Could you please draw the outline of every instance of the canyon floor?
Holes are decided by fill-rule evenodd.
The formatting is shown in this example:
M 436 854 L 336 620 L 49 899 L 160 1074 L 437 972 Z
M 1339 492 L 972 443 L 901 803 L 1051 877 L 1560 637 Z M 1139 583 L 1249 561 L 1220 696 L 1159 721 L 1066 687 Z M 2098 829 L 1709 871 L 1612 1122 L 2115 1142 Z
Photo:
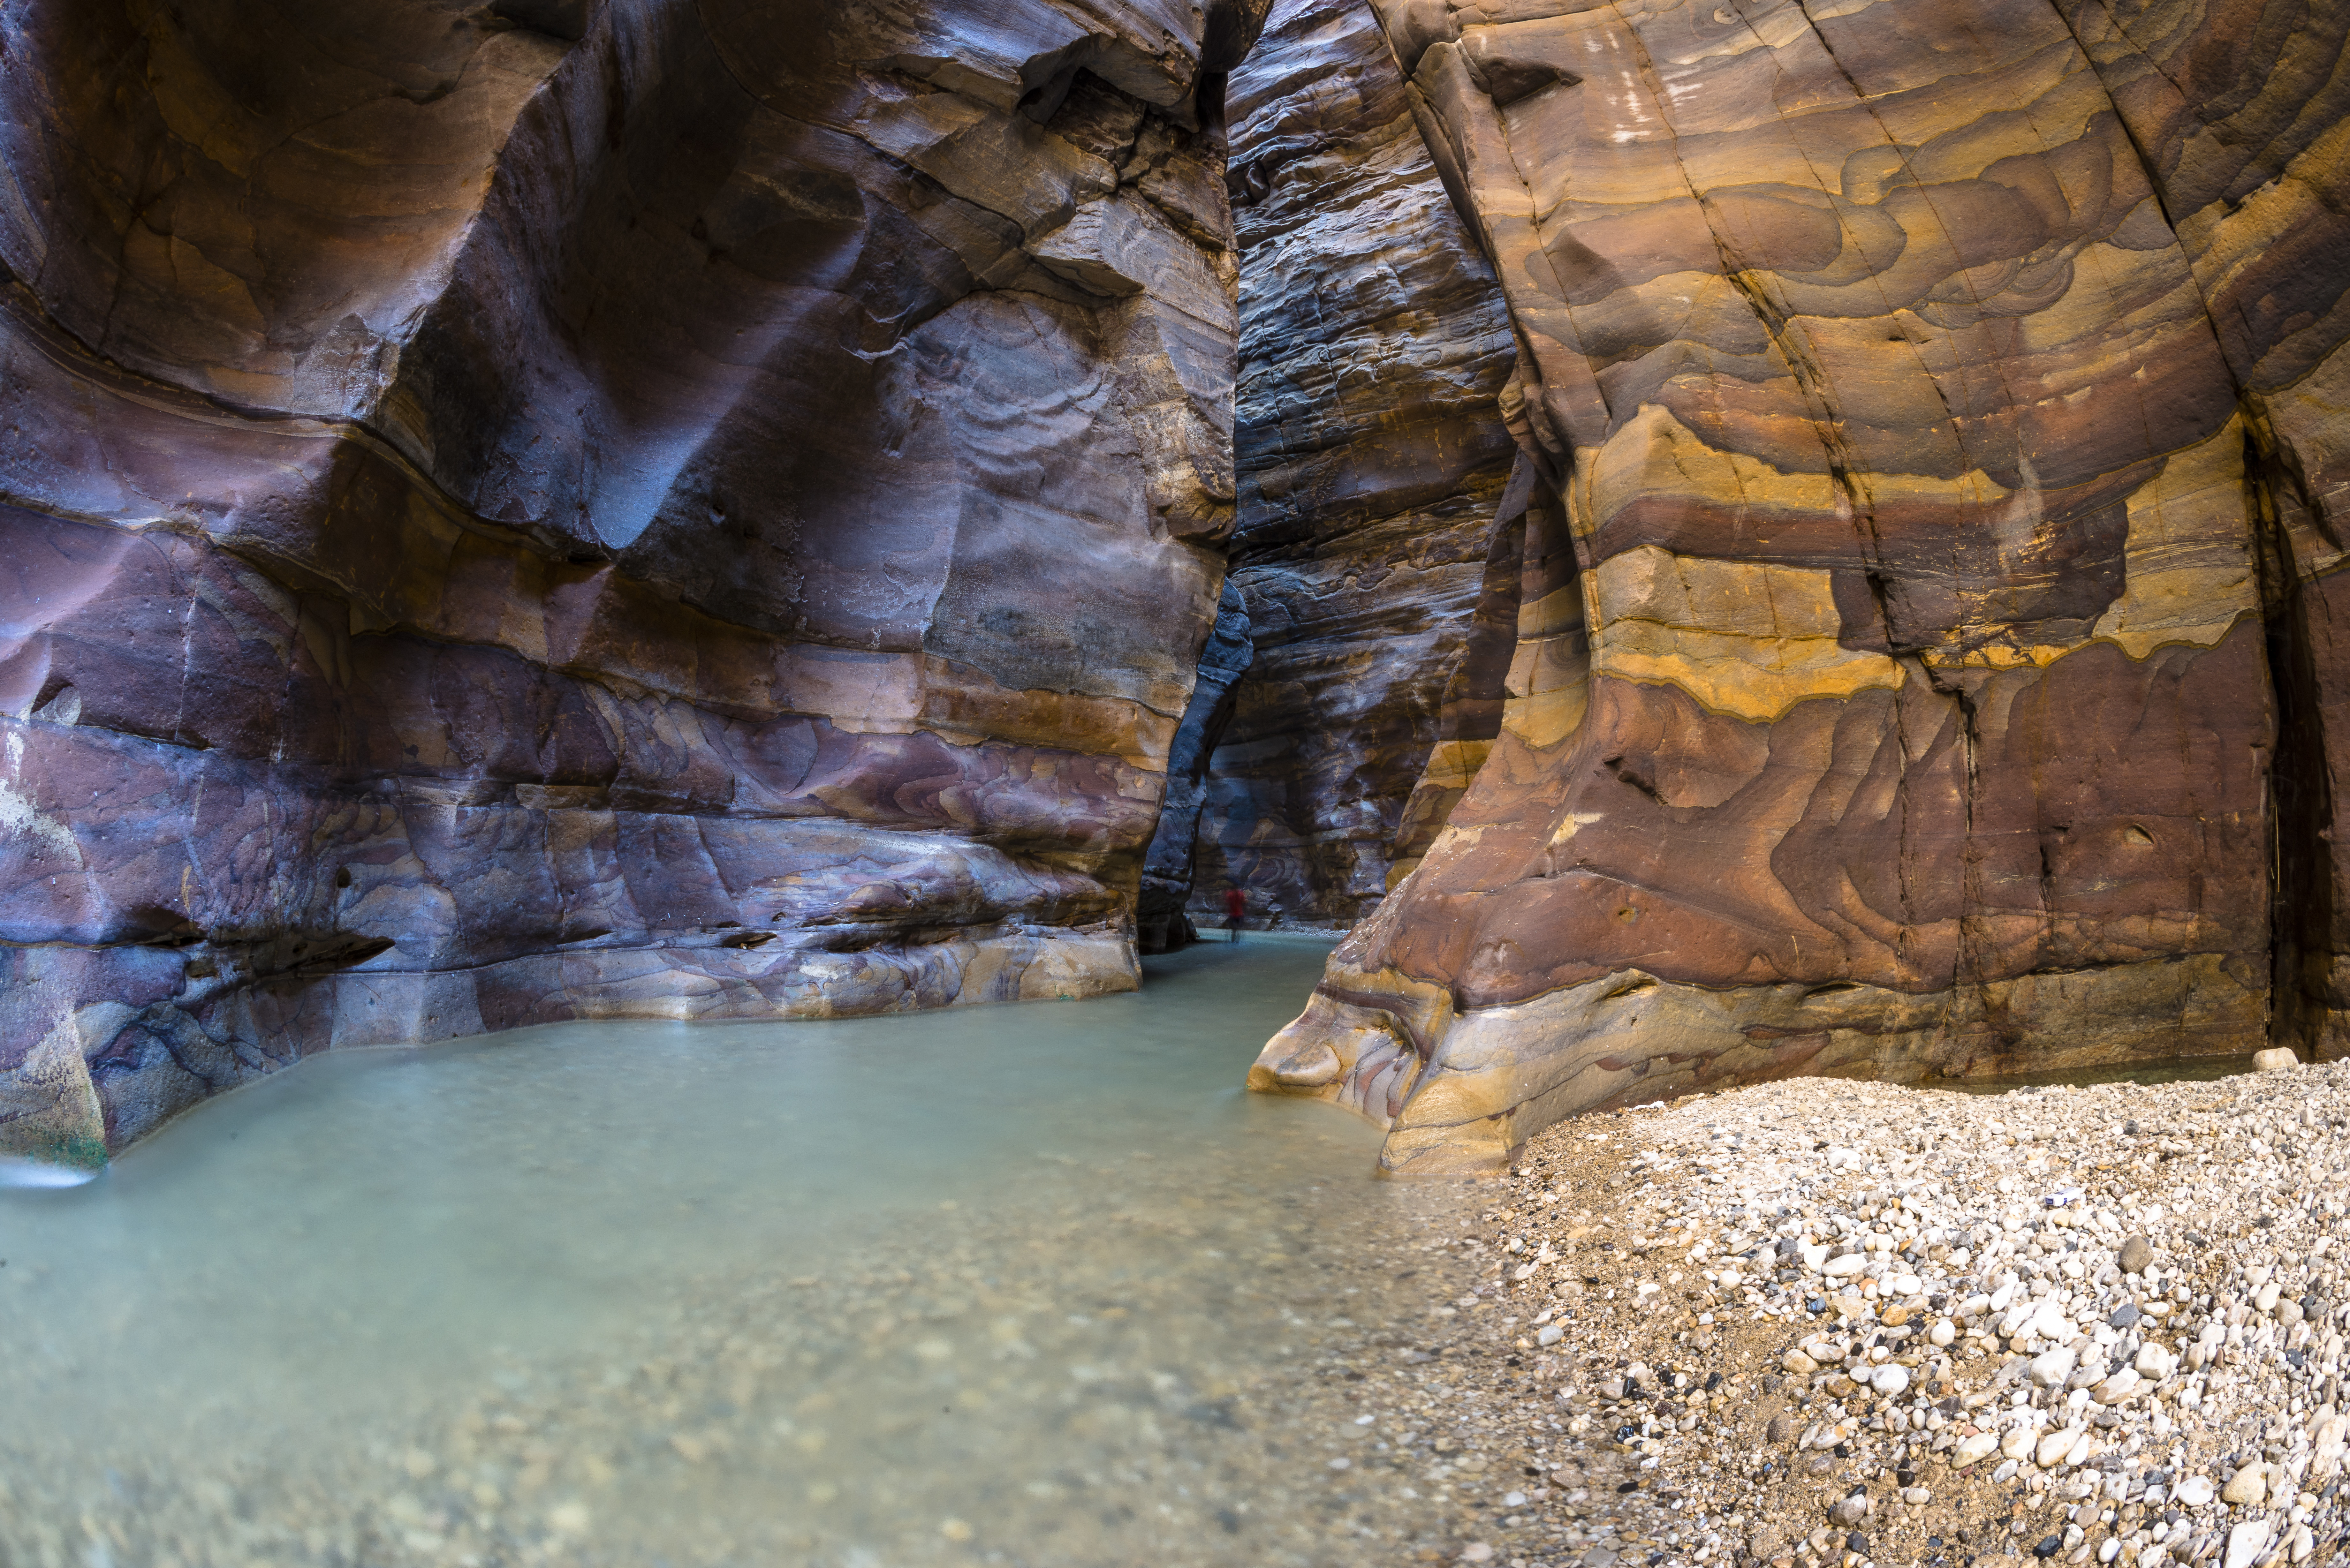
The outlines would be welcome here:
M 11 1399 L 28 1417 L 0 1446 L 0 1565 L 234 1564 L 754 1564 L 1296 1565 L 1483 1562 L 1498 1565 L 2013 1568 L 2022 1560 L 2233 1568 L 2325 1561 L 2342 1543 L 2343 1161 L 2350 1147 L 2350 1065 L 2184 1082 L 1972 1095 L 1818 1079 L 1759 1085 L 1559 1125 L 1532 1143 L 1503 1182 L 1370 1181 L 1371 1129 L 1323 1107 L 1232 1096 L 1196 1112 L 1229 1147 L 1146 1147 L 1126 1135 L 1025 1132 L 1014 1162 L 806 1246 L 758 1242 L 756 1192 L 720 1216 L 733 1251 L 654 1288 L 626 1325 L 553 1354 L 488 1351 L 464 1377 L 418 1366 L 416 1397 L 340 1415 L 332 1376 L 272 1428 L 235 1404 L 181 1410 L 161 1383 L 144 1428 L 109 1418 L 107 1453 L 38 1414 L 40 1398 L 95 1402 L 113 1372 L 65 1358 Z M 1211 951 L 1176 961 L 1157 992 L 1182 1008 L 993 1009 L 992 1026 L 1123 1032 L 1138 1060 L 1159 1061 L 1188 1031 L 1165 1018 L 1255 983 L 1266 1006 L 1305 954 L 1263 945 L 1239 968 Z M 65 1331 L 20 1233 L 7 1274 L 25 1345 Z M 520 1150 L 558 1187 L 587 1179 L 580 1152 L 556 1137 Z M 99 1336 L 166 1376 L 192 1348 L 153 1345 L 134 1322 Z M 909 1067 L 873 1034 L 855 1057 L 882 1075 Z M 665 1269 L 636 1215 L 614 1244 Z M 652 1206 L 707 1228 L 709 1198 Z M 920 1155 L 877 1120 L 886 1162 Z M 712 1053 L 689 1033 L 667 1072 Z M 752 1083 L 740 1063 L 709 1068 L 711 1085 Z M 255 1310 L 244 1333 L 284 1334 Z
M 2026 1559 L 2251 1568 L 2333 1557 L 2343 1542 L 2344 1160 L 2350 1140 L 2350 1064 L 2199 1081 L 1972 1095 L 1836 1081 L 1784 1081 L 1565 1124 L 1537 1138 L 1477 1214 L 1430 1244 L 1487 1261 L 1479 1287 L 1451 1303 L 1431 1344 L 1446 1369 L 1380 1417 L 1422 1434 L 1411 1468 L 1444 1510 L 1460 1557 L 1519 1563 L 1969 1564 Z

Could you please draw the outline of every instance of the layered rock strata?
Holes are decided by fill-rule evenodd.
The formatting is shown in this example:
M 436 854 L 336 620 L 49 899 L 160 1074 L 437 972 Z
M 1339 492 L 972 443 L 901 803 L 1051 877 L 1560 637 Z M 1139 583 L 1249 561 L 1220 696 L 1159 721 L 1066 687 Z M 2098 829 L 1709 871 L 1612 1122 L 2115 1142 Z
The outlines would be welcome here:
M 91 1162 L 195 1099 L 324 1046 L 420 1041 L 580 1015 L 807 1016 L 1131 987 L 1133 891 L 1234 515 L 1229 440 L 1234 323 L 1221 85 L 1257 24 L 1249 5 L 768 5 L 750 0 L 287 5 L 33 0 L 0 19 L 0 531 L 7 540 L 0 629 L 0 1150 Z
M 1242 357 L 1234 428 L 1238 510 L 1231 576 L 1253 639 L 1253 659 L 1226 706 L 1187 716 L 1184 741 L 1208 762 L 1198 807 L 1164 817 L 1152 865 L 1197 862 L 1183 886 L 1196 915 L 1221 919 L 1223 889 L 1239 885 L 1259 918 L 1279 905 L 1286 920 L 1348 924 L 1384 897 L 1415 784 L 1448 732 L 1444 694 L 1461 663 L 1514 447 L 1494 405 L 1515 356 L 1498 284 L 1456 215 L 1413 123 L 1402 80 L 1374 16 L 1358 0 L 1283 0 L 1231 83 L 1232 189 L 1241 257 Z
M 1504 403 L 1553 504 L 1529 504 L 1502 733 L 1417 870 L 1339 949 L 1306 1012 L 1263 1052 L 1253 1083 L 1333 1099 L 1392 1125 L 1385 1162 L 1403 1169 L 1489 1168 L 1560 1115 L 1710 1084 L 1817 1072 L 1908 1079 L 2251 1051 L 2270 1037 L 2339 1053 L 2345 919 L 2332 838 L 2349 673 L 2331 640 L 2346 483 L 2345 16 L 2297 5 L 1888 0 L 1840 8 L 1765 0 L 1572 9 L 1525 0 L 1378 0 L 1428 147 L 1503 286 L 1523 356 Z

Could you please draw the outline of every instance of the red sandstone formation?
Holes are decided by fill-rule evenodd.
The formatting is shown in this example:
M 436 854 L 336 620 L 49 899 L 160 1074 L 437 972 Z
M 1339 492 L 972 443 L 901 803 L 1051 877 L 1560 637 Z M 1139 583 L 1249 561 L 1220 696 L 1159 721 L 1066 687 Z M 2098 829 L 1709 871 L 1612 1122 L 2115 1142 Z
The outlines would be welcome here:
M 1727 1082 L 1825 1071 L 1909 1078 L 2249 1051 L 2274 1037 L 2329 1055 L 2349 1046 L 2350 928 L 2332 805 L 2350 774 L 2350 670 L 2332 636 L 2350 495 L 2348 10 L 2285 0 L 1882 0 L 1840 6 L 1765 0 L 1576 7 L 1524 0 L 1377 0 L 1428 147 L 1503 286 L 1523 355 L 1503 406 L 1539 480 L 1526 512 L 1503 733 L 1418 871 L 1340 947 L 1305 1012 L 1265 1049 L 1253 1083 L 1334 1099 L 1392 1125 L 1384 1161 L 1400 1169 L 1485 1168 L 1558 1116 Z
M 1257 24 L 1250 5 L 709 0 L 29 1 L 0 22 L 0 532 L 6 535 L 0 767 L 0 1150 L 94 1161 L 201 1096 L 328 1045 L 425 1040 L 577 1015 L 807 1016 L 1131 987 L 1131 899 L 1171 737 L 1214 607 L 1233 504 L 1229 425 L 1235 319 L 1219 99 Z

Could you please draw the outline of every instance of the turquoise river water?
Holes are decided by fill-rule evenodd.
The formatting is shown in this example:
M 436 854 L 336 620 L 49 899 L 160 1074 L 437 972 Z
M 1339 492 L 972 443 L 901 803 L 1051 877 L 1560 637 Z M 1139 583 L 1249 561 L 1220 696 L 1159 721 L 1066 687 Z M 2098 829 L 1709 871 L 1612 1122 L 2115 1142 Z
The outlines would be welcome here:
M 1309 1481 L 1327 1444 L 1362 1439 L 1315 1382 L 1317 1344 L 1363 1334 L 1424 1301 L 1430 1281 L 1380 1259 L 1380 1242 L 1438 1197 L 1372 1178 L 1377 1130 L 1325 1106 L 1248 1096 L 1239 1085 L 1257 1047 L 1301 1005 L 1324 950 L 1269 939 L 1150 961 L 1139 995 L 811 1024 L 572 1023 L 421 1050 L 333 1054 L 188 1114 L 78 1189 L 0 1191 L 0 1564 L 87 1568 L 240 1563 L 806 1563 L 850 1568 L 922 1563 L 1122 1563 L 1343 1562 Z

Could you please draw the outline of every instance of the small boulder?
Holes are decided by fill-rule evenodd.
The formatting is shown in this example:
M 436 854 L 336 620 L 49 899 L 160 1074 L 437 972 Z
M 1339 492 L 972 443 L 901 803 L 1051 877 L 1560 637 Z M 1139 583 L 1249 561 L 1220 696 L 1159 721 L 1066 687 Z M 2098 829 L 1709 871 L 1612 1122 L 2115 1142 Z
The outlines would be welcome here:
M 2134 1367 L 2126 1367 L 2095 1385 L 2091 1396 L 2099 1405 L 2109 1406 L 2124 1403 L 2141 1390 L 2145 1381 Z
M 2233 1527 L 2228 1536 L 2223 1568 L 2251 1568 L 2262 1555 L 2272 1539 L 2273 1527 L 2269 1520 L 2262 1518 L 2246 1521 Z
M 2255 1053 L 2252 1058 L 2253 1071 L 2262 1073 L 2286 1070 L 2298 1066 L 2300 1063 L 2297 1054 L 2289 1047 L 2271 1047 Z M 2231 1542 L 2230 1555 L 2232 1561 L 2234 1548 Z
M 2147 1238 L 2142 1235 L 2135 1235 L 2126 1239 L 2120 1249 L 2118 1262 L 2125 1274 L 2140 1274 L 2153 1262 L 2153 1249 Z
M 2054 1388 L 2063 1386 L 2074 1372 L 2076 1363 L 2075 1353 L 2069 1347 L 2060 1346 L 2034 1357 L 2029 1364 L 2029 1376 L 2035 1386 L 2044 1388 Z
M 2239 1469 L 2221 1490 L 2220 1495 L 2222 1501 L 2232 1505 L 2257 1506 L 2266 1499 L 2268 1486 L 2266 1465 L 2256 1461 Z
M 2083 1435 L 2078 1429 L 2065 1428 L 2048 1433 L 2039 1438 L 2033 1452 L 2033 1462 L 2043 1469 L 2052 1469 L 2064 1460 Z
M 1964 1469 L 1989 1456 L 2001 1444 L 1998 1433 L 1980 1432 L 1960 1439 L 1952 1449 L 1950 1462 L 1954 1468 Z

